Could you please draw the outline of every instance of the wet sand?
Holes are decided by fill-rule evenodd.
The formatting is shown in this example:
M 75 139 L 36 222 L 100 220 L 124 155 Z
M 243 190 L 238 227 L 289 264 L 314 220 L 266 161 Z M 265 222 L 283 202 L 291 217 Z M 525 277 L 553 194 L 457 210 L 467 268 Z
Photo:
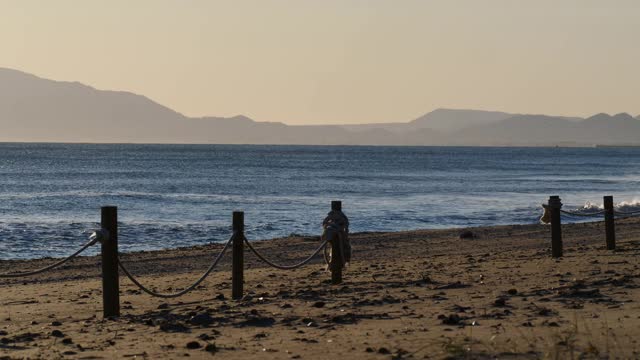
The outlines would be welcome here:
M 460 240 L 461 229 L 352 234 L 354 260 L 345 271 L 342 285 L 331 285 L 321 257 L 299 270 L 283 271 L 265 267 L 250 253 L 245 254 L 245 298 L 241 301 L 231 301 L 230 251 L 203 285 L 181 298 L 169 300 L 154 298 L 139 291 L 128 279 L 121 277 L 122 317 L 103 320 L 99 257 L 81 257 L 48 274 L 15 280 L 0 279 L 0 359 L 47 358 L 91 359 L 174 358 L 276 359 L 525 358 L 640 358 L 640 219 L 617 220 L 618 251 L 604 249 L 604 225 L 600 223 L 564 225 L 565 256 L 557 261 L 550 256 L 550 228 L 540 225 L 470 228 L 477 238 Z M 142 282 L 164 292 L 176 291 L 193 282 L 206 268 L 222 246 L 209 245 L 190 248 L 125 254 L 123 260 Z M 270 258 L 286 264 L 305 258 L 318 244 L 318 238 L 285 238 L 261 242 L 255 245 Z M 52 262 L 52 260 L 0 261 L 0 273 L 37 268 Z

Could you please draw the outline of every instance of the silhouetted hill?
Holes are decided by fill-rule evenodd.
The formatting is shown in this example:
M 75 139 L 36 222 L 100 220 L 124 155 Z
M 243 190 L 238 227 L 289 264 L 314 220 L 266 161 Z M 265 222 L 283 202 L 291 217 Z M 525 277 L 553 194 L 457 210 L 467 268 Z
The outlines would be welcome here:
M 463 129 L 472 126 L 476 126 L 492 124 L 508 118 L 515 115 L 502 112 L 474 110 L 444 109 L 437 109 L 410 122 L 409 125 L 413 128 L 428 128 L 445 132 L 451 132 Z
M 76 82 L 52 81 L 15 70 L 0 68 L 0 141 L 49 142 L 100 142 L 278 144 L 413 145 L 553 145 L 640 144 L 640 119 L 625 113 L 615 115 L 597 114 L 586 119 L 533 115 L 510 114 L 502 112 L 472 110 L 438 109 L 409 122 L 353 125 L 292 126 L 277 122 L 258 122 L 241 115 L 228 118 L 216 117 L 190 118 L 140 95 L 128 92 L 99 90 Z
M 157 137 L 149 134 L 159 131 L 150 129 L 163 129 L 166 140 L 171 140 L 170 134 L 178 127 L 177 121 L 183 118 L 181 114 L 156 103 L 145 97 L 127 92 L 97 90 L 93 88 L 79 83 L 51 81 L 13 70 L 0 69 L 0 122 L 3 130 L 0 136 L 2 140 L 45 141 L 103 141 L 119 139 L 123 141 L 148 141 Z
M 634 143 L 640 143 L 640 121 L 634 118 L 630 115 L 626 113 L 622 113 L 612 116 L 605 114 L 599 114 L 588 118 L 581 122 L 582 130 L 581 135 L 588 141 L 604 144 L 610 144 L 623 143 L 627 144 Z
M 542 115 L 517 115 L 496 123 L 483 126 L 475 126 L 460 130 L 456 135 L 456 143 L 460 144 L 489 145 L 523 145 L 527 146 L 546 145 L 553 145 L 561 143 L 576 142 L 572 140 L 579 123 L 577 123 L 566 119 Z
M 612 116 L 605 114 L 598 114 L 583 120 L 577 121 L 572 118 L 556 117 L 540 115 L 518 115 L 490 125 L 470 127 L 457 132 L 457 137 L 455 143 L 462 144 L 487 145 L 516 145 L 539 146 L 564 145 L 586 145 L 605 144 L 609 145 L 620 144 L 640 144 L 640 121 L 625 113 Z
M 282 123 L 258 122 L 241 115 L 229 118 L 214 117 L 188 118 L 145 97 L 127 92 L 98 90 L 79 83 L 52 81 L 14 70 L 0 68 L 0 141 L 50 142 L 140 142 L 163 143 L 233 143 L 274 144 L 397 144 L 407 141 L 424 143 L 429 141 L 429 136 L 423 133 L 418 139 L 416 133 L 397 135 L 386 130 L 375 129 L 353 132 L 339 126 L 289 126 Z
M 425 114 L 418 118 L 407 123 L 384 123 L 372 124 L 342 125 L 347 129 L 355 131 L 361 131 L 373 129 L 382 129 L 397 133 L 398 132 L 409 131 L 417 129 L 428 129 L 440 132 L 453 132 L 470 126 L 490 124 L 506 119 L 515 115 L 502 112 L 475 110 L 445 109 L 441 108 Z

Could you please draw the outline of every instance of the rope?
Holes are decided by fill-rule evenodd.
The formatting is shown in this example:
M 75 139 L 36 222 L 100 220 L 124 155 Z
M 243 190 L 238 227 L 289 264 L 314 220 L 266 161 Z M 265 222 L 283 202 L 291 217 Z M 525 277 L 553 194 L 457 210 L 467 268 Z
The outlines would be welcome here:
M 605 213 L 606 211 L 607 210 L 602 210 L 597 212 L 589 213 L 581 213 L 568 211 L 564 210 L 560 210 L 561 213 L 572 216 L 585 217 L 594 217 L 599 216 Z
M 323 234 L 323 238 L 327 238 L 328 241 L 331 245 L 335 240 L 338 244 L 337 248 L 338 248 L 340 256 L 339 258 L 343 260 L 342 261 L 341 265 L 344 269 L 345 265 L 350 262 L 351 258 L 351 247 L 350 243 L 348 239 L 348 232 L 339 230 L 334 226 L 328 226 L 325 230 Z M 333 246 L 325 248 L 328 250 L 323 253 L 325 262 L 329 268 L 331 265 L 333 254 Z M 335 236 L 331 236 L 332 233 Z
M 323 228 L 326 229 L 329 225 L 334 224 L 339 224 L 348 234 L 349 228 L 349 222 L 348 218 L 342 211 L 338 210 L 331 210 L 327 215 L 327 216 L 323 221 Z
M 595 212 L 587 213 L 583 213 L 575 212 L 564 210 L 560 210 L 560 212 L 566 215 L 580 217 L 596 217 L 605 214 L 607 210 L 602 210 Z M 550 214 L 548 211 L 548 206 L 543 203 L 544 213 L 540 220 L 542 223 L 547 224 L 550 222 Z M 614 209 L 614 214 L 624 216 L 631 216 L 635 215 L 640 214 L 640 210 L 636 211 L 626 212 Z
M 53 269 L 57 267 L 62 265 L 72 259 L 76 257 L 81 253 L 98 242 L 101 238 L 91 235 L 90 240 L 74 253 L 63 259 L 43 268 L 32 271 L 19 273 L 0 274 L 0 278 L 12 278 L 25 277 L 39 274 Z
M 626 216 L 630 216 L 638 214 L 640 214 L 640 211 L 625 212 L 617 210 L 614 210 L 615 214 Z
M 331 249 L 329 247 L 325 247 L 324 251 L 323 252 L 323 256 L 326 266 L 327 264 L 327 269 L 330 264 L 331 258 L 330 259 L 331 254 L 330 253 Z
M 323 221 L 323 238 L 332 239 L 337 242 L 338 240 L 340 255 L 342 262 L 341 266 L 343 267 L 351 261 L 352 250 L 348 236 L 349 230 L 349 221 L 346 215 L 341 210 L 331 210 Z M 326 251 L 323 254 L 328 267 L 330 266 L 332 255 Z M 338 236 L 331 237 L 329 233 L 334 233 Z
M 141 290 L 150 295 L 155 297 L 166 298 L 174 298 L 179 297 L 188 293 L 196 288 L 200 283 L 206 279 L 217 265 L 222 258 L 229 246 L 235 238 L 236 234 L 234 234 L 226 243 L 221 251 L 210 266 L 202 276 L 198 279 L 191 285 L 183 290 L 175 293 L 169 293 L 167 294 L 159 293 L 149 289 L 141 284 L 126 268 L 118 257 L 118 263 L 120 267 L 126 276 Z
M 276 264 L 267 259 L 254 248 L 245 236 L 244 241 L 248 247 L 260 260 L 273 267 L 282 270 L 291 270 L 296 269 L 305 265 L 311 261 L 316 255 L 326 247 L 328 240 L 324 240 L 320 246 L 307 258 L 300 262 L 292 265 L 282 265 Z

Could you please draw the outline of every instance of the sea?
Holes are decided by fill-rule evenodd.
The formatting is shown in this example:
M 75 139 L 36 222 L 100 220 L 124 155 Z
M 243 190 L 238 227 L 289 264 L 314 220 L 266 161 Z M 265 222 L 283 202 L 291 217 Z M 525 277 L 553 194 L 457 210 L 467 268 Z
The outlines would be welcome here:
M 121 251 L 154 250 L 227 241 L 231 236 L 232 211 L 244 211 L 247 237 L 252 241 L 294 235 L 320 235 L 321 225 L 333 199 L 342 201 L 344 211 L 350 220 L 352 232 L 369 232 L 538 223 L 542 212 L 541 206 L 551 194 L 561 196 L 565 210 L 601 208 L 603 195 L 613 195 L 617 206 L 630 210 L 640 210 L 640 148 L 534 148 L 331 146 L 191 145 L 70 144 L 0 143 L 0 259 L 24 259 L 65 256 L 85 243 L 90 233 L 99 227 L 101 206 L 117 205 L 119 216 L 119 245 Z M 88 252 L 96 254 L 98 246 Z

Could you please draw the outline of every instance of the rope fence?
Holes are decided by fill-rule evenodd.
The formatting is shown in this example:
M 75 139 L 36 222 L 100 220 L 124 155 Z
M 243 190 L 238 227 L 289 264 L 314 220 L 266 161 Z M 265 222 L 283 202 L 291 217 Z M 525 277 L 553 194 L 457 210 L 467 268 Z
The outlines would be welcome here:
M 297 263 L 289 265 L 278 264 L 268 259 L 257 250 L 245 236 L 244 242 L 252 253 L 261 261 L 274 268 L 281 270 L 292 270 L 297 269 L 307 264 L 322 251 L 323 253 L 323 258 L 327 266 L 331 264 L 331 254 L 327 245 L 335 241 L 341 241 L 336 237 L 342 237 L 341 245 L 341 258 L 347 262 L 350 257 L 350 245 L 347 240 L 349 223 L 347 217 L 342 213 L 341 208 L 331 208 L 332 210 L 323 221 L 323 226 L 324 230 L 321 238 L 322 242 L 318 248 L 309 256 L 303 260 Z M 345 246 L 349 248 L 349 254 L 347 257 L 344 250 Z M 332 204 L 336 207 L 339 204 Z
M 332 201 L 332 209 L 323 222 L 324 231 L 321 238 L 322 242 L 312 254 L 300 262 L 289 265 L 278 264 L 270 260 L 258 251 L 244 235 L 244 213 L 239 211 L 233 212 L 232 235 L 211 263 L 205 272 L 192 283 L 182 290 L 172 293 L 162 293 L 144 285 L 128 268 L 118 250 L 118 223 L 117 208 L 113 206 L 106 206 L 101 208 L 101 228 L 90 235 L 89 241 L 71 255 L 43 268 L 31 271 L 0 274 L 0 278 L 16 278 L 37 275 L 54 269 L 77 257 L 86 250 L 97 243 L 101 243 L 102 286 L 103 292 L 103 316 L 106 318 L 120 316 L 120 286 L 119 281 L 120 271 L 139 289 L 150 296 L 162 298 L 175 298 L 188 294 L 199 286 L 213 271 L 220 263 L 226 252 L 231 246 L 233 255 L 232 264 L 232 298 L 237 299 L 243 298 L 244 268 L 244 244 L 260 260 L 268 265 L 281 270 L 290 270 L 297 269 L 309 263 L 322 251 L 328 267 L 332 272 L 332 283 L 337 284 L 342 281 L 342 269 L 346 260 L 350 258 L 351 249 L 348 240 L 348 218 L 341 212 L 341 201 Z M 332 249 L 327 251 L 329 243 Z
M 570 216 L 579 217 L 598 217 L 606 213 L 606 210 L 602 210 L 595 212 L 580 212 L 574 211 L 560 210 L 562 214 Z M 614 214 L 626 217 L 640 215 L 640 210 L 627 212 L 615 209 L 614 210 Z
M 187 287 L 174 293 L 162 293 L 144 285 L 127 267 L 118 249 L 118 226 L 117 207 L 107 206 L 101 208 L 101 228 L 90 235 L 89 241 L 72 254 L 52 264 L 36 270 L 0 274 L 0 278 L 18 278 L 41 274 L 59 267 L 78 256 L 96 243 L 101 243 L 101 256 L 103 299 L 103 316 L 106 318 L 120 315 L 120 271 L 139 289 L 150 296 L 162 298 L 176 298 L 187 294 L 196 289 L 213 271 L 220 263 L 228 249 L 232 248 L 232 299 L 243 299 L 244 273 L 244 246 L 265 264 L 279 270 L 295 270 L 308 264 L 322 252 L 323 258 L 331 275 L 332 284 L 340 284 L 342 280 L 342 271 L 351 259 L 352 251 L 349 239 L 349 220 L 342 211 L 342 201 L 331 201 L 331 210 L 322 223 L 323 229 L 320 245 L 307 257 L 297 263 L 289 264 L 280 264 L 269 259 L 257 249 L 253 245 L 244 234 L 244 212 L 238 211 L 233 212 L 232 223 L 232 234 L 203 274 Z M 560 196 L 551 196 L 547 204 L 543 204 L 544 212 L 540 222 L 551 225 L 551 253 L 554 258 L 563 256 L 562 241 L 562 216 L 577 217 L 597 217 L 604 216 L 607 250 L 615 250 L 615 216 L 627 217 L 640 214 L 640 211 L 621 211 L 615 209 L 612 196 L 604 196 L 604 210 L 586 212 L 563 210 Z
M 93 233 L 88 242 L 84 244 L 81 248 L 72 254 L 52 264 L 36 270 L 26 272 L 14 273 L 0 274 L 0 278 L 15 278 L 26 277 L 40 274 L 54 269 L 60 266 L 73 259 L 82 253 L 90 247 L 94 245 L 99 241 L 99 237 L 95 235 L 97 233 Z
M 629 216 L 640 215 L 640 210 L 636 211 L 626 212 L 618 210 L 615 210 L 615 214 L 620 215 L 627 217 Z
M 547 204 L 542 205 L 544 211 L 543 215 L 540 219 L 541 224 L 551 224 L 552 256 L 556 258 L 563 256 L 562 241 L 562 232 L 561 228 L 562 222 L 562 215 L 573 217 L 598 217 L 603 216 L 605 225 L 605 243 L 608 250 L 616 250 L 615 218 L 626 218 L 640 214 L 640 210 L 627 212 L 619 210 L 615 208 L 612 196 L 603 196 L 603 210 L 588 212 L 567 211 L 562 209 L 563 205 L 559 196 L 551 196 Z
M 225 244 L 223 248 L 203 275 L 188 287 L 181 291 L 173 293 L 162 293 L 156 292 L 142 285 L 130 272 L 123 263 L 119 256 L 118 261 L 119 267 L 132 283 L 134 283 L 139 289 L 152 296 L 162 298 L 176 298 L 186 294 L 193 290 L 208 277 L 221 260 L 229 246 L 237 235 L 234 234 Z
M 278 270 L 295 270 L 310 263 L 321 251 L 327 265 L 327 269 L 331 271 L 333 284 L 340 284 L 342 280 L 342 270 L 351 257 L 351 248 L 348 238 L 348 219 L 342 211 L 342 201 L 332 201 L 331 210 L 323 222 L 324 231 L 321 237 L 321 243 L 309 256 L 298 262 L 290 265 L 279 264 L 269 259 L 256 249 L 244 234 L 244 214 L 240 212 L 234 212 L 233 223 L 234 232 L 240 234 L 242 238 L 236 237 L 233 242 L 232 283 L 232 299 L 239 299 L 243 298 L 243 291 L 244 245 L 262 262 Z
M 252 246 L 249 240 L 245 236 L 244 241 L 247 246 L 255 255 L 259 259 L 268 265 L 274 268 L 281 270 L 292 270 L 297 269 L 307 264 L 317 255 L 326 248 L 329 241 L 328 239 L 324 239 L 322 243 L 310 256 L 298 263 L 290 265 L 283 265 L 277 264 L 269 260 L 265 257 Z M 328 263 L 327 259 L 324 260 Z
M 604 214 L 605 210 L 594 212 L 585 213 L 569 211 L 564 210 L 560 210 L 563 214 L 571 216 L 580 217 L 598 217 Z

